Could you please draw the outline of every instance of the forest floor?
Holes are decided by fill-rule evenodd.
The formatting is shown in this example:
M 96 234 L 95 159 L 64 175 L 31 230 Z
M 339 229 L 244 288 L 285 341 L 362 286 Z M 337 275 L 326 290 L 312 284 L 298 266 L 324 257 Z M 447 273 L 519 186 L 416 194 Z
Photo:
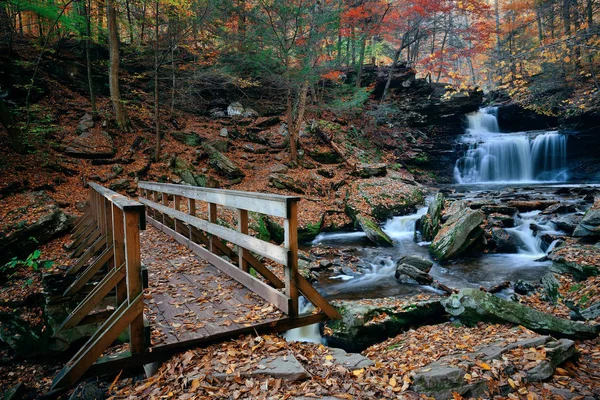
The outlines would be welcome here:
M 281 398 L 334 396 L 338 398 L 420 398 L 409 390 L 414 371 L 447 354 L 464 353 L 477 346 L 502 340 L 510 342 L 527 330 L 506 325 L 483 324 L 470 328 L 447 323 L 412 329 L 362 352 L 376 364 L 356 371 L 332 365 L 330 348 L 319 344 L 288 342 L 275 335 L 250 335 L 175 355 L 151 378 L 125 377 L 94 383 L 114 399 L 163 398 Z M 19 225 L 34 221 L 44 209 L 35 202 L 33 193 L 42 191 L 65 212 L 78 215 L 87 196 L 85 181 L 94 179 L 107 187 L 125 178 L 131 181 L 135 190 L 135 174 L 145 169 L 151 159 L 154 140 L 151 107 L 140 107 L 130 111 L 133 116 L 130 131 L 123 132 L 113 127 L 103 128 L 100 122 L 91 130 L 97 134 L 106 130 L 113 140 L 117 158 L 126 158 L 132 145 L 141 136 L 141 145 L 119 174 L 114 176 L 113 165 L 93 165 L 91 160 L 66 157 L 63 145 L 77 138 L 76 125 L 87 110 L 87 98 L 52 79 L 52 91 L 36 108 L 37 127 L 41 133 L 29 154 L 17 155 L 9 148 L 5 131 L 0 130 L 0 234 L 7 236 Z M 173 161 L 179 158 L 196 170 L 219 182 L 222 188 L 291 195 L 295 193 L 273 187 L 269 180 L 273 167 L 286 163 L 290 155 L 284 148 L 257 154 L 244 150 L 244 145 L 257 145 L 246 136 L 248 124 L 255 126 L 266 120 L 240 121 L 202 117 L 177 112 L 163 123 L 164 137 L 160 162 L 151 164 L 142 179 L 153 181 L 180 182 L 180 177 L 174 172 Z M 489 383 L 490 397 L 499 398 L 600 398 L 600 339 L 576 342 L 581 355 L 579 360 L 566 363 L 546 382 L 532 384 L 513 380 L 503 364 L 478 366 L 473 372 Z M 344 187 L 356 180 L 347 164 L 324 165 L 311 161 L 312 165 L 289 168 L 287 174 L 299 182 L 308 182 L 299 205 L 299 219 L 304 226 L 319 221 L 326 210 L 334 210 L 340 221 L 333 221 L 338 226 L 346 226 L 351 222 L 343 213 L 343 191 L 331 191 L 332 187 Z M 34 398 L 48 391 L 54 376 L 68 360 L 68 354 L 50 357 L 22 358 L 3 345 L 0 349 L 0 393 L 22 382 L 27 388 L 26 398 Z M 226 369 L 234 371 L 272 355 L 294 356 L 311 375 L 306 381 L 291 383 L 269 377 L 243 378 L 239 375 L 226 382 L 214 381 L 205 371 L 214 359 Z M 183 144 L 172 137 L 172 131 L 195 132 L 206 141 L 224 139 L 219 135 L 223 127 L 240 135 L 230 135 L 227 156 L 238 164 L 247 176 L 237 184 L 218 175 L 210 168 L 205 158 L 198 159 L 196 148 Z M 40 271 L 22 269 L 3 281 L 0 291 L 0 311 L 11 312 L 13 302 L 39 299 L 42 289 Z M 347 154 L 357 162 L 363 159 L 393 166 L 406 182 L 416 185 L 414 171 L 421 182 L 431 182 L 431 177 L 414 169 L 408 170 L 402 166 L 395 153 L 383 151 L 358 158 L 360 147 L 351 147 Z M 564 277 L 564 298 L 577 302 L 584 298 L 598 298 L 600 280 L 593 276 L 581 286 Z M 64 247 L 68 240 L 66 235 L 40 247 L 43 259 L 54 260 L 54 270 L 69 263 Z M 526 302 L 536 308 L 564 317 L 569 313 L 563 303 L 554 307 L 534 296 Z M 34 326 L 44 326 L 42 307 L 34 302 L 26 308 L 22 316 Z M 299 146 L 306 150 L 331 150 L 324 141 L 313 135 L 303 135 Z M 342 135 L 350 136 L 353 125 L 362 126 L 361 117 L 340 121 L 334 115 L 321 115 L 319 119 L 335 121 L 342 127 Z M 360 139 L 366 149 L 390 139 L 385 127 Z M 260 132 L 269 143 L 284 140 L 279 131 L 281 120 Z M 505 355 L 503 362 L 519 365 L 526 357 L 522 348 Z M 173 247 L 167 254 L 173 258 L 187 259 L 190 255 L 183 248 Z M 99 98 L 100 115 L 107 116 L 111 113 L 108 99 Z M 509 394 L 499 394 L 498 388 L 508 383 L 515 390 Z M 393 146 L 403 145 L 409 155 L 410 145 L 398 138 Z M 317 169 L 329 170 L 328 177 L 314 174 Z

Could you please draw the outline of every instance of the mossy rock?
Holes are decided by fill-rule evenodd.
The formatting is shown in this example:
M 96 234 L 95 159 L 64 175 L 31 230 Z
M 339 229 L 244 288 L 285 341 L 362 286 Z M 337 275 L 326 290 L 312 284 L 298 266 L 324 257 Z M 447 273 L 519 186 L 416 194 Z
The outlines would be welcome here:
M 178 132 L 177 130 L 176 132 L 172 132 L 171 135 L 174 139 L 184 144 L 195 147 L 200 146 L 204 140 L 203 138 L 202 138 L 198 135 L 194 133 Z
M 377 225 L 377 223 L 369 218 L 359 214 L 356 218 L 358 223 L 365 234 L 366 234 L 367 238 L 377 245 L 383 247 L 393 247 L 394 243 L 392 239 Z

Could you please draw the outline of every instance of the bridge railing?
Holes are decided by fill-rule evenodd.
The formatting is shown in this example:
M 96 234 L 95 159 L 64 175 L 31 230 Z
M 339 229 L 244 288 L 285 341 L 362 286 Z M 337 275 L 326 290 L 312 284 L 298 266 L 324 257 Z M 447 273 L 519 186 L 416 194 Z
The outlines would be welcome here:
M 302 294 L 329 317 L 335 319 L 339 318 L 339 314 L 298 272 L 298 259 L 297 216 L 299 197 L 207 188 L 152 182 L 138 182 L 142 193 L 138 201 L 147 206 L 148 222 L 165 232 L 206 260 L 294 319 L 298 316 L 298 297 Z M 284 219 L 284 243 L 280 246 L 249 235 L 248 228 L 249 212 L 254 212 Z M 222 206 L 234 211 L 237 215 L 237 230 L 217 224 L 217 206 Z M 267 258 L 284 267 L 283 281 L 254 254 Z M 198 212 L 198 202 L 206 203 L 203 208 L 207 209 L 207 219 L 201 218 Z M 264 279 L 251 275 L 250 267 Z M 234 244 L 236 249 L 227 246 L 222 240 Z M 186 211 L 181 210 L 184 203 Z
M 72 358 L 54 379 L 53 387 L 65 387 L 74 384 L 96 361 L 109 346 L 128 328 L 129 334 L 130 350 L 132 354 L 143 353 L 147 347 L 143 318 L 143 289 L 140 247 L 140 230 L 145 229 L 145 209 L 144 205 L 94 183 L 89 183 L 89 196 L 85 213 L 76 223 L 72 236 L 73 240 L 69 247 L 73 251 L 70 258 L 78 258 L 65 274 L 76 276 L 75 281 L 65 290 L 64 296 L 82 295 L 88 288 L 92 278 L 99 275 L 103 277 L 61 324 L 58 332 L 92 322 L 101 323 L 100 327 Z M 110 293 L 115 293 L 115 307 L 91 314 Z

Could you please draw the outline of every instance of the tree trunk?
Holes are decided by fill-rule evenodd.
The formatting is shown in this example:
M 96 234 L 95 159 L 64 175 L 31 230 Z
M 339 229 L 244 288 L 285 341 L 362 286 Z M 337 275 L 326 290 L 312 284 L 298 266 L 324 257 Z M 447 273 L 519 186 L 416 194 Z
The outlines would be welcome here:
M 125 2 L 126 6 L 127 17 L 129 28 L 130 45 L 133 45 L 134 38 L 133 31 L 133 25 L 131 15 L 130 5 L 130 1 L 126 0 Z
M 90 99 L 93 119 L 96 120 L 98 115 L 93 82 L 92 69 L 90 49 L 91 25 L 91 0 L 87 0 L 87 5 L 85 2 L 83 6 L 84 13 L 86 20 L 86 37 L 85 44 L 86 58 L 86 62 L 88 82 L 88 86 L 90 95 Z
M 388 76 L 380 102 L 384 102 L 385 100 L 390 87 L 393 76 L 395 66 L 398 61 L 402 51 L 404 47 L 404 36 L 403 39 L 400 45 L 396 51 L 394 55 L 394 58 L 392 63 L 389 69 Z
M 109 55 L 110 59 L 109 68 L 109 86 L 111 99 L 117 123 L 120 128 L 126 128 L 126 120 L 124 108 L 121 99 L 119 84 L 119 37 L 117 29 L 116 10 L 114 6 L 114 0 L 107 0 L 106 4 L 107 14 L 107 22 L 109 41 Z
M 155 52 L 154 91 L 155 125 L 155 139 L 156 143 L 155 152 L 155 162 L 159 162 L 161 149 L 161 138 L 159 112 L 159 80 L 158 76 L 160 67 L 159 62 L 159 8 L 160 4 L 158 0 L 155 0 Z
M 291 86 L 288 88 L 286 105 L 287 113 L 288 137 L 290 141 L 290 162 L 297 162 L 297 135 L 295 131 L 295 127 L 293 115 L 293 104 L 292 93 L 291 82 L 287 83 Z
M 357 88 L 361 87 L 361 81 L 362 77 L 364 60 L 366 48 L 366 35 L 362 33 L 361 38 L 361 45 L 359 57 L 359 62 L 356 80 L 356 86 Z

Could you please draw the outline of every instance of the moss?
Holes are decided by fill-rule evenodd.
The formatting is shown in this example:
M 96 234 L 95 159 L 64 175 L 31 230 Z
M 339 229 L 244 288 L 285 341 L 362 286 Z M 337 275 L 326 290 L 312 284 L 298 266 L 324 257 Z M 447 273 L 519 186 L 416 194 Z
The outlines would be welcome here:
M 313 240 L 321 231 L 321 222 L 316 223 L 309 223 L 305 226 L 298 229 L 298 238 L 299 242 L 308 242 Z

